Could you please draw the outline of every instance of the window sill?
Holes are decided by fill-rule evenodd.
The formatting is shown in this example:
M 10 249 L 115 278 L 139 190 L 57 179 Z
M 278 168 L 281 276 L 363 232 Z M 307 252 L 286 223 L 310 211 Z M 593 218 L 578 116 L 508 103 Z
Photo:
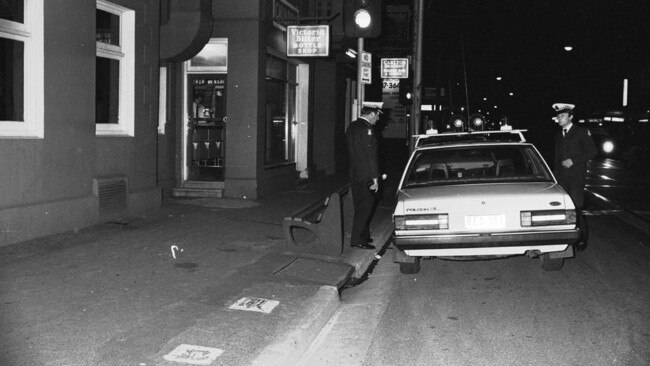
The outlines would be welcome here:
M 274 169 L 291 166 L 295 166 L 297 164 L 294 162 L 281 162 L 277 163 L 273 163 L 265 164 L 264 170 L 268 170 Z
M 125 132 L 115 132 L 97 131 L 96 136 L 97 137 L 130 137 L 130 138 L 134 137 L 133 134 L 132 134 Z

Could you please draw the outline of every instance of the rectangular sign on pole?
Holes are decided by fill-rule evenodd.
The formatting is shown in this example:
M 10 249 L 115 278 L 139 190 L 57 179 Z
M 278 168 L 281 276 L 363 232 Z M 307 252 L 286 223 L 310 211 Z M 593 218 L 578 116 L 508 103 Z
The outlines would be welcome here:
M 315 25 L 313 26 L 287 26 L 287 56 L 292 57 L 324 57 L 329 56 L 330 44 L 330 25 Z
M 381 58 L 381 78 L 390 79 L 407 79 L 409 76 L 409 67 L 408 58 Z
M 363 52 L 362 51 L 361 58 L 361 82 L 365 84 L 371 84 L 371 78 L 372 70 L 371 53 Z

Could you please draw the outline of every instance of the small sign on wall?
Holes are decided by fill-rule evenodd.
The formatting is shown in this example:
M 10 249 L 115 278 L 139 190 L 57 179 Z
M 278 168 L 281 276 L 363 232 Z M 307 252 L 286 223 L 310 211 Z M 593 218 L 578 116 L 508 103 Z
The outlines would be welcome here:
M 330 25 L 316 25 L 312 26 L 287 26 L 287 56 L 292 57 L 324 57 L 329 56 L 330 44 Z

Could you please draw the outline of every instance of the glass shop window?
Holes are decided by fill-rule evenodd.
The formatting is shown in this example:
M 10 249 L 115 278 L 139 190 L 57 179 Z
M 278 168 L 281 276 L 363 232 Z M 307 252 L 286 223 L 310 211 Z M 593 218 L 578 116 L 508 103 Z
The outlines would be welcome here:
M 23 70 L 24 64 L 24 43 L 19 41 L 0 37 L 0 121 L 24 121 L 24 74 Z
M 44 58 L 43 43 L 43 0 L 0 0 L 0 137 L 23 138 L 43 138 Z
M 120 64 L 118 60 L 108 58 L 98 57 L 96 59 L 96 123 L 108 123 L 119 124 L 119 76 Z
M 0 19 L 8 20 L 9 21 L 19 23 L 24 23 L 24 6 L 25 8 L 24 0 L 2 0 L 0 3 Z
M 103 0 L 98 0 L 96 11 L 96 64 L 95 117 L 97 135 L 105 135 L 134 136 L 135 85 L 135 11 L 117 5 Z
M 295 119 L 296 67 L 277 57 L 267 54 L 266 83 L 266 115 L 265 138 L 265 164 L 291 163 L 295 160 L 294 148 L 295 144 Z
M 120 19 L 119 15 L 98 9 L 96 12 L 96 41 L 108 44 L 120 45 Z

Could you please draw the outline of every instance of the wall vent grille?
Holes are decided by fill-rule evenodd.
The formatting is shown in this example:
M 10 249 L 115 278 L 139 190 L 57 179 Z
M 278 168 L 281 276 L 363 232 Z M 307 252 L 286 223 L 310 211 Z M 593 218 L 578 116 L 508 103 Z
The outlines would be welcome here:
M 126 213 L 127 209 L 128 191 L 128 183 L 126 177 L 113 177 L 109 178 L 93 178 L 93 192 L 97 198 L 98 202 L 99 217 L 112 217 L 121 215 Z

